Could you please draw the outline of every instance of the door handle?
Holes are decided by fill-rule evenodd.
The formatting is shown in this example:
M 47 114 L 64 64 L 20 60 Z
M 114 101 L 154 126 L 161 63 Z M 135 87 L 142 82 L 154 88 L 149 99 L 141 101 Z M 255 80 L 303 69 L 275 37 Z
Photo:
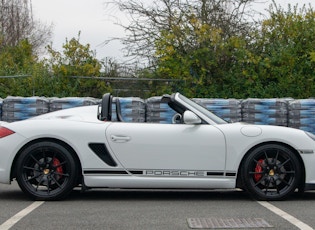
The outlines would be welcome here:
M 127 142 L 131 140 L 132 139 L 128 136 L 113 135 L 111 135 L 111 140 L 114 142 Z

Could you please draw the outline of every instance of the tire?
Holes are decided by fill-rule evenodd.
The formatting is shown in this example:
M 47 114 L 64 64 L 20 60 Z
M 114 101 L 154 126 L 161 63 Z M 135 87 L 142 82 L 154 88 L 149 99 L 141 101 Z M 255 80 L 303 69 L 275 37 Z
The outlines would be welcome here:
M 77 183 L 78 175 L 78 169 L 76 166 L 76 161 L 70 152 L 63 146 L 54 142 L 45 141 L 43 142 L 39 142 L 29 146 L 22 151 L 16 162 L 16 178 L 19 185 L 23 192 L 30 196 L 32 199 L 39 200 L 60 200 L 67 196 L 73 189 Z
M 284 146 L 277 144 L 266 144 L 255 149 L 246 157 L 241 169 L 242 180 L 245 188 L 255 199 L 262 200 L 284 200 L 291 194 L 292 194 L 298 185 L 301 177 L 301 166 L 299 160 L 292 150 Z

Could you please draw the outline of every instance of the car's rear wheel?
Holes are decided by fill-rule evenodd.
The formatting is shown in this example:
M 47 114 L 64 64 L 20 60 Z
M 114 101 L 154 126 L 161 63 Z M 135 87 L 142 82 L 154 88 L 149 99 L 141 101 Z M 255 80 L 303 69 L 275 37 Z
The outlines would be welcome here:
M 78 172 L 74 158 L 69 150 L 60 144 L 53 142 L 46 141 L 33 144 L 24 149 L 17 160 L 16 165 L 16 179 L 21 189 L 32 198 L 38 200 L 58 200 L 63 198 L 70 193 L 76 184 L 77 184 Z
M 242 179 L 246 189 L 255 199 L 262 200 L 282 200 L 287 198 L 297 188 L 301 175 L 301 169 L 299 160 L 292 150 L 287 147 L 277 144 L 266 144 L 255 149 L 249 153 L 242 166 Z

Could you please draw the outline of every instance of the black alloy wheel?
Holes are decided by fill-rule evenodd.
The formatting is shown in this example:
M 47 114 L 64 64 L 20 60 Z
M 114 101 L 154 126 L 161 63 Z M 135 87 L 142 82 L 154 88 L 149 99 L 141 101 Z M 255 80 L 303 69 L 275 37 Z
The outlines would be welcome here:
M 67 149 L 61 145 L 54 142 L 44 141 L 46 142 L 39 142 L 27 147 L 20 155 L 16 164 L 16 179 L 21 189 L 33 199 L 38 200 L 59 200 L 63 198 L 71 192 L 76 184 L 77 184 L 78 172 L 75 159 Z
M 287 147 L 277 144 L 267 144 L 254 149 L 246 158 L 242 167 L 242 179 L 246 189 L 255 199 L 262 200 L 282 200 L 287 198 L 297 188 L 301 178 L 301 166 L 297 157 L 293 151 Z

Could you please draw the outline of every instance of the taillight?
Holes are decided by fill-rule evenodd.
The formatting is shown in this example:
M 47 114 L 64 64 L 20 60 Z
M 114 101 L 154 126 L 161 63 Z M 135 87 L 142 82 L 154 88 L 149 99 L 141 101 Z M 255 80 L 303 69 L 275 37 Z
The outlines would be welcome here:
M 4 127 L 0 127 L 0 138 L 2 138 L 10 135 L 15 133 L 15 132 L 9 129 Z

